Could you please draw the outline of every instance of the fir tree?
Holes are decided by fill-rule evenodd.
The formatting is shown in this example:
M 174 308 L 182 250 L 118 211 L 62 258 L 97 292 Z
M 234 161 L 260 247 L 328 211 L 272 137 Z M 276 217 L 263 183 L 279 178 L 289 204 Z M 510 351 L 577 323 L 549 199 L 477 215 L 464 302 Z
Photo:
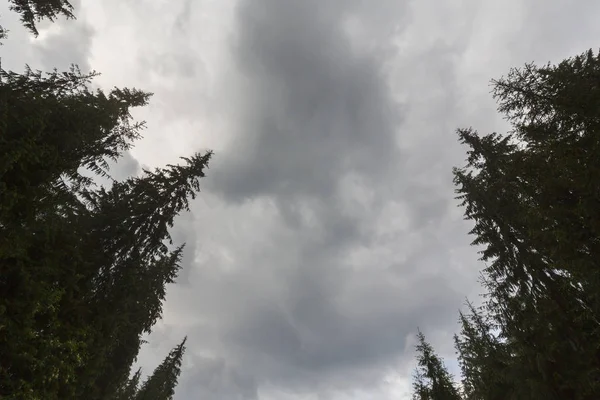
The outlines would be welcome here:
M 520 378 L 517 373 L 507 345 L 495 333 L 495 325 L 492 319 L 485 312 L 484 308 L 476 309 L 471 303 L 467 303 L 469 313 L 460 313 L 461 330 L 459 335 L 455 335 L 455 343 L 462 374 L 462 389 L 465 400 L 487 399 L 494 400 L 518 398 L 515 393 L 515 386 Z
M 443 362 L 435 352 L 432 347 L 425 339 L 424 335 L 419 331 L 417 336 L 418 342 L 416 349 L 418 354 L 417 357 L 418 367 L 414 378 L 413 387 L 413 396 L 415 400 L 460 400 L 461 398 L 450 374 L 445 367 Z
M 107 160 L 114 160 L 137 139 L 143 124 L 131 123 L 129 108 L 146 104 L 149 94 L 137 90 L 115 89 L 109 93 L 88 90 L 88 84 L 93 75 L 82 75 L 75 69 L 63 75 L 55 72 L 47 76 L 28 70 L 22 75 L 1 71 L 0 92 L 0 155 L 0 293 L 0 396 L 4 398 L 61 399 L 66 398 L 111 399 L 128 383 L 128 374 L 142 343 L 141 336 L 149 331 L 161 314 L 166 285 L 175 281 L 183 247 L 169 248 L 169 230 L 177 213 L 187 210 L 189 199 L 195 196 L 211 153 L 193 155 L 182 165 L 171 165 L 98 189 L 90 179 L 80 174 L 83 168 L 110 178 Z
M 519 373 L 521 399 L 588 399 L 600 397 L 600 270 L 598 266 L 600 251 L 600 140 L 600 58 L 590 51 L 552 66 L 538 67 L 532 64 L 511 71 L 507 77 L 494 82 L 494 94 L 500 104 L 499 108 L 513 125 L 513 131 L 505 135 L 493 134 L 482 136 L 470 129 L 458 131 L 461 141 L 470 147 L 467 167 L 455 170 L 457 191 L 466 211 L 465 216 L 476 223 L 472 231 L 476 238 L 473 243 L 484 246 L 481 259 L 490 263 L 484 272 L 490 297 L 486 305 L 508 347 L 512 360 L 514 374 Z
M 94 74 L 83 75 L 75 67 L 68 73 L 53 72 L 46 76 L 28 69 L 21 75 L 0 70 L 0 195 L 0 293 L 0 325 L 0 395 L 8 397 L 7 393 L 45 393 L 44 398 L 73 396 L 70 389 L 76 376 L 76 369 L 84 363 L 87 336 L 91 328 L 83 323 L 84 277 L 93 275 L 95 266 L 86 261 L 80 245 L 87 232 L 88 211 L 78 198 L 78 194 L 92 182 L 80 174 L 80 168 L 87 168 L 101 174 L 106 174 L 106 160 L 117 158 L 139 134 L 142 124 L 129 124 L 129 108 L 144 105 L 150 95 L 142 92 L 116 89 L 108 94 L 88 91 L 87 85 Z
M 513 128 L 508 134 L 480 135 L 472 129 L 458 130 L 461 142 L 469 147 L 467 165 L 454 171 L 458 196 L 465 208 L 465 217 L 474 221 L 473 244 L 483 246 L 482 260 L 489 264 L 483 271 L 483 282 L 488 294 L 484 306 L 477 310 L 469 304 L 469 313 L 460 315 L 461 331 L 455 340 L 461 370 L 463 395 L 468 400 L 508 399 L 523 400 L 544 399 L 600 399 L 600 270 L 598 266 L 600 246 L 600 55 L 589 51 L 555 65 L 536 66 L 532 64 L 513 70 L 504 78 L 493 82 L 494 95 Z M 436 371 L 437 362 L 429 362 L 433 367 L 420 369 L 415 378 L 415 398 L 434 398 L 428 370 Z M 432 351 L 428 346 L 421 346 L 420 366 Z
M 117 389 L 111 400 L 130 400 L 134 399 L 136 395 L 139 388 L 139 384 L 141 375 L 141 367 L 127 380 Z
M 172 400 L 174 394 L 174 390 L 181 371 L 182 358 L 185 348 L 186 337 L 179 345 L 175 347 L 158 367 L 154 371 L 142 385 L 136 395 L 134 400 Z
M 162 313 L 162 302 L 165 296 L 165 285 L 174 282 L 179 268 L 183 245 L 171 251 L 167 246 L 170 241 L 168 229 L 173 223 L 175 216 L 188 208 L 188 198 L 193 198 L 199 187 L 199 181 L 212 153 L 185 158 L 186 165 L 170 165 L 152 172 L 146 171 L 145 176 L 116 183 L 107 191 L 103 189 L 85 196 L 90 202 L 95 226 L 90 227 L 89 242 L 91 248 L 101 248 L 98 273 L 93 277 L 93 292 L 89 302 L 97 317 L 93 321 L 97 340 L 93 348 L 103 348 L 95 362 L 100 373 L 95 385 L 99 391 L 98 398 L 103 398 L 127 376 L 130 366 L 136 358 L 141 341 L 141 335 L 149 332 Z

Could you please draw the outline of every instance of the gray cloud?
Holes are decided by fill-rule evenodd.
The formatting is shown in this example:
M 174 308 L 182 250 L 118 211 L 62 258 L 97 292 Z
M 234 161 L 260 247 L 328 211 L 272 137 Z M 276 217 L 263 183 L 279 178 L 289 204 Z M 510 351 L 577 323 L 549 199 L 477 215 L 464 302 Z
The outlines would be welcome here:
M 61 70 L 66 70 L 72 64 L 78 65 L 82 71 L 86 72 L 91 70 L 88 58 L 90 45 L 94 31 L 90 25 L 84 20 L 80 19 L 75 19 L 63 24 L 60 32 L 56 33 L 49 33 L 43 40 L 35 42 L 34 49 L 38 52 L 41 63 L 45 69 L 54 68 Z M 80 6 L 79 1 L 71 3 L 77 10 Z M 49 28 L 55 26 L 50 24 Z M 44 25 L 48 26 L 47 21 Z
M 190 375 L 184 376 L 180 383 L 181 389 L 177 391 L 177 396 L 181 398 L 232 399 L 254 399 L 258 398 L 258 389 L 257 384 L 252 374 L 246 372 L 238 367 L 229 365 L 225 359 L 219 358 L 202 357 L 191 355 L 190 362 L 194 365 L 195 371 L 194 375 Z
M 254 266 L 229 273 L 206 271 L 191 279 L 196 294 L 193 298 L 195 314 L 205 321 L 188 332 L 191 338 L 190 351 L 207 351 L 231 369 L 221 369 L 219 380 L 228 380 L 232 370 L 246 374 L 252 385 L 272 385 L 305 394 L 316 391 L 347 390 L 358 387 L 376 386 L 381 378 L 382 370 L 404 362 L 400 359 L 405 350 L 412 356 L 412 349 L 406 349 L 406 338 L 419 325 L 425 328 L 451 324 L 456 318 L 455 312 L 448 312 L 447 303 L 459 304 L 464 294 L 443 288 L 448 285 L 442 276 L 429 276 L 412 271 L 412 265 L 400 276 L 395 269 L 375 266 L 376 272 L 367 267 L 355 270 L 331 258 L 303 257 L 301 263 L 293 264 L 293 259 L 284 254 L 295 250 L 290 242 L 280 252 L 250 259 Z M 183 381 L 204 380 L 204 362 L 185 371 Z M 219 390 L 209 397 L 206 386 L 201 395 L 208 398 L 220 398 Z M 415 287 L 431 289 L 416 298 Z M 189 301 L 190 295 L 183 295 L 180 301 Z M 191 358 L 192 365 L 201 361 Z M 171 304 L 178 309 L 181 304 Z
M 31 47 L 23 44 L 29 42 L 30 33 L 23 28 L 19 20 L 19 16 L 15 13 L 9 10 L 9 6 L 8 2 L 3 2 L 0 6 L 0 23 L 8 32 L 8 37 L 2 41 L 2 45 L 0 48 L 0 52 L 2 64 L 2 68 L 6 70 L 14 70 L 21 71 L 26 63 L 32 63 L 32 51 Z
M 381 3 L 386 6 L 376 10 L 359 1 L 339 3 L 276 1 L 240 2 L 236 15 L 237 28 L 233 45 L 233 59 L 239 67 L 240 88 L 234 102 L 239 119 L 232 145 L 218 153 L 205 184 L 212 194 L 225 201 L 226 208 L 242 210 L 257 204 L 267 204 L 272 214 L 265 214 L 253 230 L 270 244 L 227 244 L 235 251 L 233 272 L 222 273 L 206 271 L 223 262 L 212 257 L 188 276 L 197 293 L 195 311 L 204 321 L 189 336 L 200 338 L 195 351 L 211 353 L 213 358 L 197 358 L 185 373 L 181 398 L 223 398 L 223 390 L 238 390 L 226 398 L 255 398 L 259 387 L 271 386 L 300 394 L 341 392 L 380 385 L 384 372 L 413 358 L 405 340 L 420 326 L 433 328 L 452 325 L 464 294 L 451 286 L 450 270 L 431 275 L 430 262 L 446 263 L 443 255 L 427 260 L 434 238 L 419 244 L 393 227 L 377 232 L 379 221 L 394 213 L 395 200 L 407 211 L 398 223 L 419 236 L 428 234 L 424 227 L 429 220 L 439 229 L 452 199 L 445 191 L 405 175 L 422 171 L 424 164 L 436 165 L 444 149 L 424 159 L 404 152 L 399 144 L 408 108 L 393 98 L 386 64 L 397 56 L 391 41 L 407 21 L 405 4 Z M 405 259 L 389 252 L 379 257 L 373 252 L 404 241 L 406 253 L 416 255 Z M 440 81 L 452 80 L 452 64 L 427 65 Z M 354 254 L 357 247 L 365 250 L 366 260 Z M 233 376 L 244 373 L 244 384 L 234 382 Z M 194 208 L 194 214 L 205 215 L 201 209 Z M 212 231 L 217 221 L 205 225 Z
M 240 132 L 236 146 L 220 156 L 218 176 L 213 182 L 216 190 L 232 201 L 260 195 L 331 197 L 335 192 L 339 177 L 350 172 L 368 175 L 372 179 L 385 172 L 389 162 L 397 156 L 394 143 L 394 131 L 400 117 L 400 106 L 392 101 L 377 54 L 353 51 L 350 41 L 344 34 L 344 23 L 361 2 L 346 2 L 342 4 L 314 2 L 262 1 L 257 2 L 243 2 L 239 5 L 236 60 L 248 83 L 244 99 L 243 119 L 239 125 Z

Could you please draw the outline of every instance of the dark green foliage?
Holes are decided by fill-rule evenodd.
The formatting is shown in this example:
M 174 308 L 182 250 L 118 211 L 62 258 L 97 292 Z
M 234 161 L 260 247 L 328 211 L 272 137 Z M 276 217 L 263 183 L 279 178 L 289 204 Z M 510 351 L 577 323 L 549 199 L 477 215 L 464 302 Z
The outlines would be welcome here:
M 88 88 L 89 82 L 97 73 L 83 74 L 74 66 L 69 72 L 62 73 L 54 72 L 43 76 L 41 72 L 28 69 L 22 75 L 0 70 L 0 130 L 4 133 L 0 137 L 0 196 L 0 217 L 5 223 L 9 217 L 19 221 L 30 221 L 41 212 L 40 207 L 53 207 L 59 202 L 62 207 L 73 206 L 71 185 L 76 192 L 90 184 L 90 180 L 80 175 L 80 168 L 86 168 L 100 175 L 107 176 L 108 160 L 117 160 L 121 153 L 131 147 L 132 141 L 138 138 L 144 123 L 131 123 L 129 108 L 143 106 L 147 103 L 150 94 L 136 90 L 116 89 L 107 94 L 101 91 L 91 92 Z M 40 202 L 42 196 L 49 196 L 55 201 Z
M 493 93 L 513 129 L 507 134 L 480 135 L 472 129 L 459 130 L 460 141 L 469 147 L 467 165 L 454 171 L 458 195 L 465 209 L 465 218 L 474 221 L 473 244 L 482 246 L 482 260 L 488 263 L 482 274 L 488 296 L 483 308 L 460 316 L 462 330 L 455 340 L 463 376 L 463 394 L 466 399 L 574 399 L 600 399 L 600 55 L 588 52 L 557 64 L 539 67 L 532 64 L 511 71 L 507 77 L 493 82 Z
M 43 19 L 47 19 L 53 21 L 61 15 L 67 18 L 74 18 L 73 11 L 73 6 L 66 0 L 9 0 L 10 5 L 10 9 L 20 14 L 22 24 L 32 33 L 37 36 L 38 32 L 35 24 Z
M 444 365 L 442 360 L 437 356 L 432 347 L 425 339 L 424 335 L 419 331 L 417 337 L 419 342 L 416 348 L 417 354 L 418 368 L 415 375 L 413 385 L 415 400 L 460 400 L 460 396 L 458 390 L 455 386 L 451 376 Z
M 186 338 L 179 345 L 175 347 L 158 367 L 154 371 L 142 385 L 135 396 L 134 400 L 172 400 L 180 373 L 183 354 L 185 350 L 185 346 Z
M 183 246 L 170 251 L 165 243 L 170 240 L 168 230 L 177 214 L 188 209 L 188 197 L 193 198 L 211 153 L 186 159 L 185 166 L 172 166 L 154 171 L 145 171 L 145 176 L 115 183 L 109 191 L 102 189 L 84 196 L 97 216 L 94 220 L 94 226 L 90 227 L 90 247 L 104 249 L 98 272 L 94 277 L 94 287 L 89 306 L 98 314 L 106 317 L 97 321 L 95 349 L 103 349 L 96 361 L 100 372 L 98 388 L 112 388 L 127 376 L 131 363 L 135 360 L 140 343 L 140 333 L 148 333 L 162 312 L 162 304 L 165 294 L 165 284 L 172 283 L 177 275 Z M 101 397 L 112 393 L 102 392 Z
M 460 313 L 461 333 L 455 336 L 455 343 L 462 374 L 462 392 L 465 400 L 485 399 L 494 400 L 517 398 L 514 393 L 520 377 L 513 374 L 510 368 L 511 360 L 507 345 L 494 333 L 495 326 L 490 317 L 480 310 L 475 309 L 472 304 L 468 303 L 469 314 Z
M 125 395 L 129 372 L 142 343 L 141 338 L 161 316 L 166 284 L 175 282 L 183 246 L 170 250 L 168 229 L 178 213 L 187 210 L 189 200 L 197 192 L 211 153 L 184 158 L 184 165 L 170 165 L 121 182 L 114 182 L 110 188 L 95 187 L 90 179 L 81 175 L 82 167 L 110 179 L 107 161 L 117 159 L 138 137 L 143 124 L 131 122 L 129 108 L 146 105 L 149 94 L 137 90 L 115 89 L 108 93 L 88 90 L 88 83 L 95 74 L 83 75 L 75 67 L 69 72 L 44 75 L 28 70 L 22 75 L 0 71 L 0 287 L 0 398 L 61 399 L 68 398 L 107 399 Z
M 141 375 L 141 369 L 138 369 L 134 375 L 130 378 L 123 382 L 114 395 L 111 400 L 130 400 L 134 399 L 139 387 L 139 383 Z
M 0 293 L 0 310 L 4 329 L 0 329 L 0 358 L 2 362 L 0 394 L 4 395 L 14 390 L 30 391 L 29 386 L 62 393 L 62 384 L 73 380 L 76 368 L 82 363 L 89 326 L 82 324 L 80 308 L 83 294 L 82 279 L 93 273 L 93 266 L 83 260 L 81 241 L 86 235 L 87 209 L 77 200 L 77 192 L 90 185 L 90 181 L 79 174 L 79 168 L 86 167 L 105 174 L 106 159 L 116 159 L 120 152 L 128 148 L 141 126 L 129 124 L 128 107 L 144 105 L 149 95 L 138 91 L 116 90 L 107 95 L 101 92 L 93 93 L 87 90 L 87 84 L 94 74 L 83 75 L 74 67 L 70 72 L 61 74 L 55 72 L 45 77 L 39 72 L 28 70 L 22 75 L 0 71 L 0 185 Z
M 475 244 L 483 245 L 482 259 L 491 263 L 485 270 L 486 284 L 491 296 L 487 306 L 498 325 L 501 336 L 506 338 L 529 398 L 600 398 L 600 296 L 600 271 L 598 267 L 600 246 L 600 58 L 590 51 L 554 66 L 537 67 L 533 65 L 511 71 L 508 77 L 494 82 L 494 94 L 514 129 L 510 134 L 481 136 L 471 130 L 459 130 L 461 141 L 470 147 L 467 167 L 455 171 L 458 193 L 466 209 L 466 217 L 474 221 Z

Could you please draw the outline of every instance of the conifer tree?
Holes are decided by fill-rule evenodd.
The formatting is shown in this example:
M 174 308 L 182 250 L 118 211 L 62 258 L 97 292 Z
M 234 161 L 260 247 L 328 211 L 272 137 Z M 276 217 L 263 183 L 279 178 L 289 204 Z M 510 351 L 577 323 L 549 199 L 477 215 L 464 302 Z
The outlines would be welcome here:
M 417 359 L 418 365 L 413 384 L 413 396 L 415 400 L 460 400 L 461 398 L 450 374 L 447 370 L 443 362 L 435 352 L 430 344 L 425 340 L 425 336 L 419 331 L 417 336 L 418 340 L 417 348 Z
M 164 360 L 154 371 L 152 375 L 147 378 L 137 393 L 134 400 L 172 400 L 174 394 L 174 390 L 181 371 L 182 358 L 185 350 L 186 337 L 182 342 L 172 350 Z
M 476 309 L 471 302 L 467 303 L 468 313 L 460 313 L 461 330 L 459 335 L 455 335 L 455 343 L 462 374 L 462 392 L 465 400 L 488 399 L 490 400 L 516 398 L 515 387 L 519 379 L 518 370 L 512 361 L 508 346 L 494 332 L 495 325 L 489 315 L 485 313 L 485 309 Z
M 138 138 L 144 124 L 131 122 L 129 108 L 146 104 L 149 94 L 137 90 L 115 89 L 108 93 L 87 89 L 93 75 L 83 75 L 75 68 L 67 73 L 42 74 L 28 70 L 22 75 L 0 71 L 0 94 L 0 197 L 0 299 L 0 398 L 62 399 L 66 398 L 111 399 L 127 384 L 129 371 L 142 343 L 141 336 L 149 331 L 161 314 L 166 285 L 175 281 L 183 247 L 169 248 L 169 230 L 176 215 L 188 209 L 188 201 L 197 192 L 211 153 L 193 155 L 181 165 L 169 165 L 100 189 L 80 173 L 83 168 L 110 178 L 107 160 L 114 160 Z
M 99 398 L 112 395 L 110 391 L 125 379 L 141 345 L 141 335 L 149 332 L 162 313 L 162 302 L 165 296 L 165 285 L 173 282 L 178 272 L 183 246 L 171 251 L 167 246 L 170 241 L 168 228 L 172 226 L 175 216 L 188 208 L 188 198 L 193 198 L 199 189 L 199 181 L 212 153 L 185 158 L 186 165 L 172 165 L 152 171 L 146 171 L 144 176 L 131 178 L 124 182 L 115 183 L 109 191 L 103 189 L 84 195 L 90 202 L 95 226 L 90 227 L 89 248 L 102 248 L 98 272 L 93 278 L 94 286 L 90 304 L 97 318 L 92 323 L 97 326 L 95 347 L 104 349 L 95 361 L 101 374 L 95 385 L 100 391 Z
M 128 374 L 142 343 L 141 335 L 149 332 L 161 314 L 166 285 L 175 281 L 184 245 L 173 248 L 168 231 L 176 215 L 188 209 L 188 202 L 199 190 L 199 183 L 212 153 L 184 158 L 185 165 L 170 165 L 118 183 L 109 176 L 108 161 L 116 161 L 139 136 L 144 124 L 131 122 L 130 108 L 146 105 L 151 94 L 136 90 L 114 88 L 110 93 L 89 90 L 89 84 L 97 73 L 83 74 L 74 66 L 69 72 L 44 74 L 27 68 L 23 75 L 0 70 L 0 236 L 0 327 L 0 398 L 44 399 L 129 400 L 137 393 L 140 370 L 129 379 Z M 37 37 L 36 23 L 43 19 L 54 20 L 60 15 L 74 18 L 72 5 L 66 0 L 9 0 L 11 9 L 20 14 L 22 23 Z M 113 181 L 111 187 L 97 189 L 92 179 L 81 174 L 82 168 Z M 179 365 L 183 352 L 183 343 L 179 348 Z M 176 377 L 169 388 L 172 397 Z M 0 40 L 7 32 L 0 27 Z
M 474 221 L 475 244 L 483 245 L 482 259 L 491 263 L 484 271 L 491 296 L 487 306 L 509 344 L 511 354 L 520 369 L 522 391 L 529 398 L 583 399 L 600 397 L 600 284 L 599 260 L 600 248 L 600 140 L 600 58 L 591 51 L 558 64 L 540 67 L 530 64 L 521 69 L 513 69 L 507 77 L 494 82 L 494 94 L 500 104 L 499 108 L 513 125 L 513 131 L 505 135 L 493 134 L 482 136 L 470 129 L 458 131 L 461 141 L 470 147 L 467 167 L 455 170 L 457 191 L 466 208 L 465 217 Z
M 474 244 L 483 247 L 482 258 L 487 264 L 482 276 L 487 298 L 482 308 L 477 310 L 469 304 L 469 313 L 460 315 L 461 331 L 455 340 L 462 376 L 463 395 L 468 400 L 509 399 L 521 400 L 550 399 L 598 399 L 600 393 L 600 243 L 600 55 L 590 51 L 555 65 L 538 66 L 531 64 L 511 71 L 505 78 L 493 81 L 494 95 L 513 128 L 509 133 L 481 135 L 472 129 L 458 130 L 460 141 L 469 147 L 466 167 L 454 169 L 458 195 L 465 209 L 465 217 L 474 222 Z M 415 398 L 432 398 L 431 387 L 424 369 L 415 378 Z
M 111 400 L 130 400 L 134 399 L 139 387 L 139 385 L 141 374 L 141 367 L 136 372 L 117 389 Z
M 142 124 L 130 124 L 129 108 L 145 105 L 149 95 L 140 91 L 115 89 L 108 94 L 89 91 L 87 86 L 95 74 L 83 75 L 75 67 L 68 73 L 53 72 L 46 76 L 28 69 L 22 75 L 0 70 L 0 254 L 0 341 L 0 397 L 12 393 L 45 393 L 43 398 L 70 397 L 78 366 L 82 365 L 90 326 L 83 323 L 84 280 L 92 275 L 95 267 L 85 260 L 86 255 L 80 245 L 87 232 L 88 210 L 78 199 L 78 193 L 91 185 L 91 180 L 80 174 L 82 167 L 106 175 L 106 159 L 115 159 L 138 137 Z

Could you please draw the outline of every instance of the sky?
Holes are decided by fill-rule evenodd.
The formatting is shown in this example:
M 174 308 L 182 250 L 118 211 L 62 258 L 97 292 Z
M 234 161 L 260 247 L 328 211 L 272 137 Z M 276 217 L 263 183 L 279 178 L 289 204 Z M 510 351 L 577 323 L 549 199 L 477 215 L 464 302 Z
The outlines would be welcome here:
M 465 165 L 466 149 L 458 144 L 455 129 L 472 127 L 483 133 L 508 130 L 489 92 L 489 81 L 527 62 L 555 62 L 600 45 L 600 2 L 593 0 L 507 0 L 500 2 L 473 0 L 106 0 L 74 1 L 76 20 L 42 23 L 37 40 L 24 30 L 4 2 L 0 6 L 0 23 L 11 32 L 0 48 L 3 68 L 22 72 L 25 63 L 39 70 L 66 69 L 72 63 L 103 74 L 94 81 L 100 88 L 135 87 L 154 93 L 149 105 L 134 112 L 135 119 L 148 121 L 144 136 L 113 168 L 113 176 L 120 179 L 140 173 L 142 167 L 160 167 L 198 151 L 214 150 L 215 154 L 198 197 L 172 230 L 174 241 L 187 243 L 178 283 L 169 287 L 163 315 L 137 361 L 148 374 L 186 334 L 187 350 L 175 400 L 318 400 L 409 399 L 417 327 L 425 334 L 453 372 L 457 372 L 452 336 L 458 329 L 457 318 L 466 298 L 477 302 L 482 290 L 477 281 L 482 265 L 468 235 L 471 224 L 464 221 L 454 193 L 452 167 Z

